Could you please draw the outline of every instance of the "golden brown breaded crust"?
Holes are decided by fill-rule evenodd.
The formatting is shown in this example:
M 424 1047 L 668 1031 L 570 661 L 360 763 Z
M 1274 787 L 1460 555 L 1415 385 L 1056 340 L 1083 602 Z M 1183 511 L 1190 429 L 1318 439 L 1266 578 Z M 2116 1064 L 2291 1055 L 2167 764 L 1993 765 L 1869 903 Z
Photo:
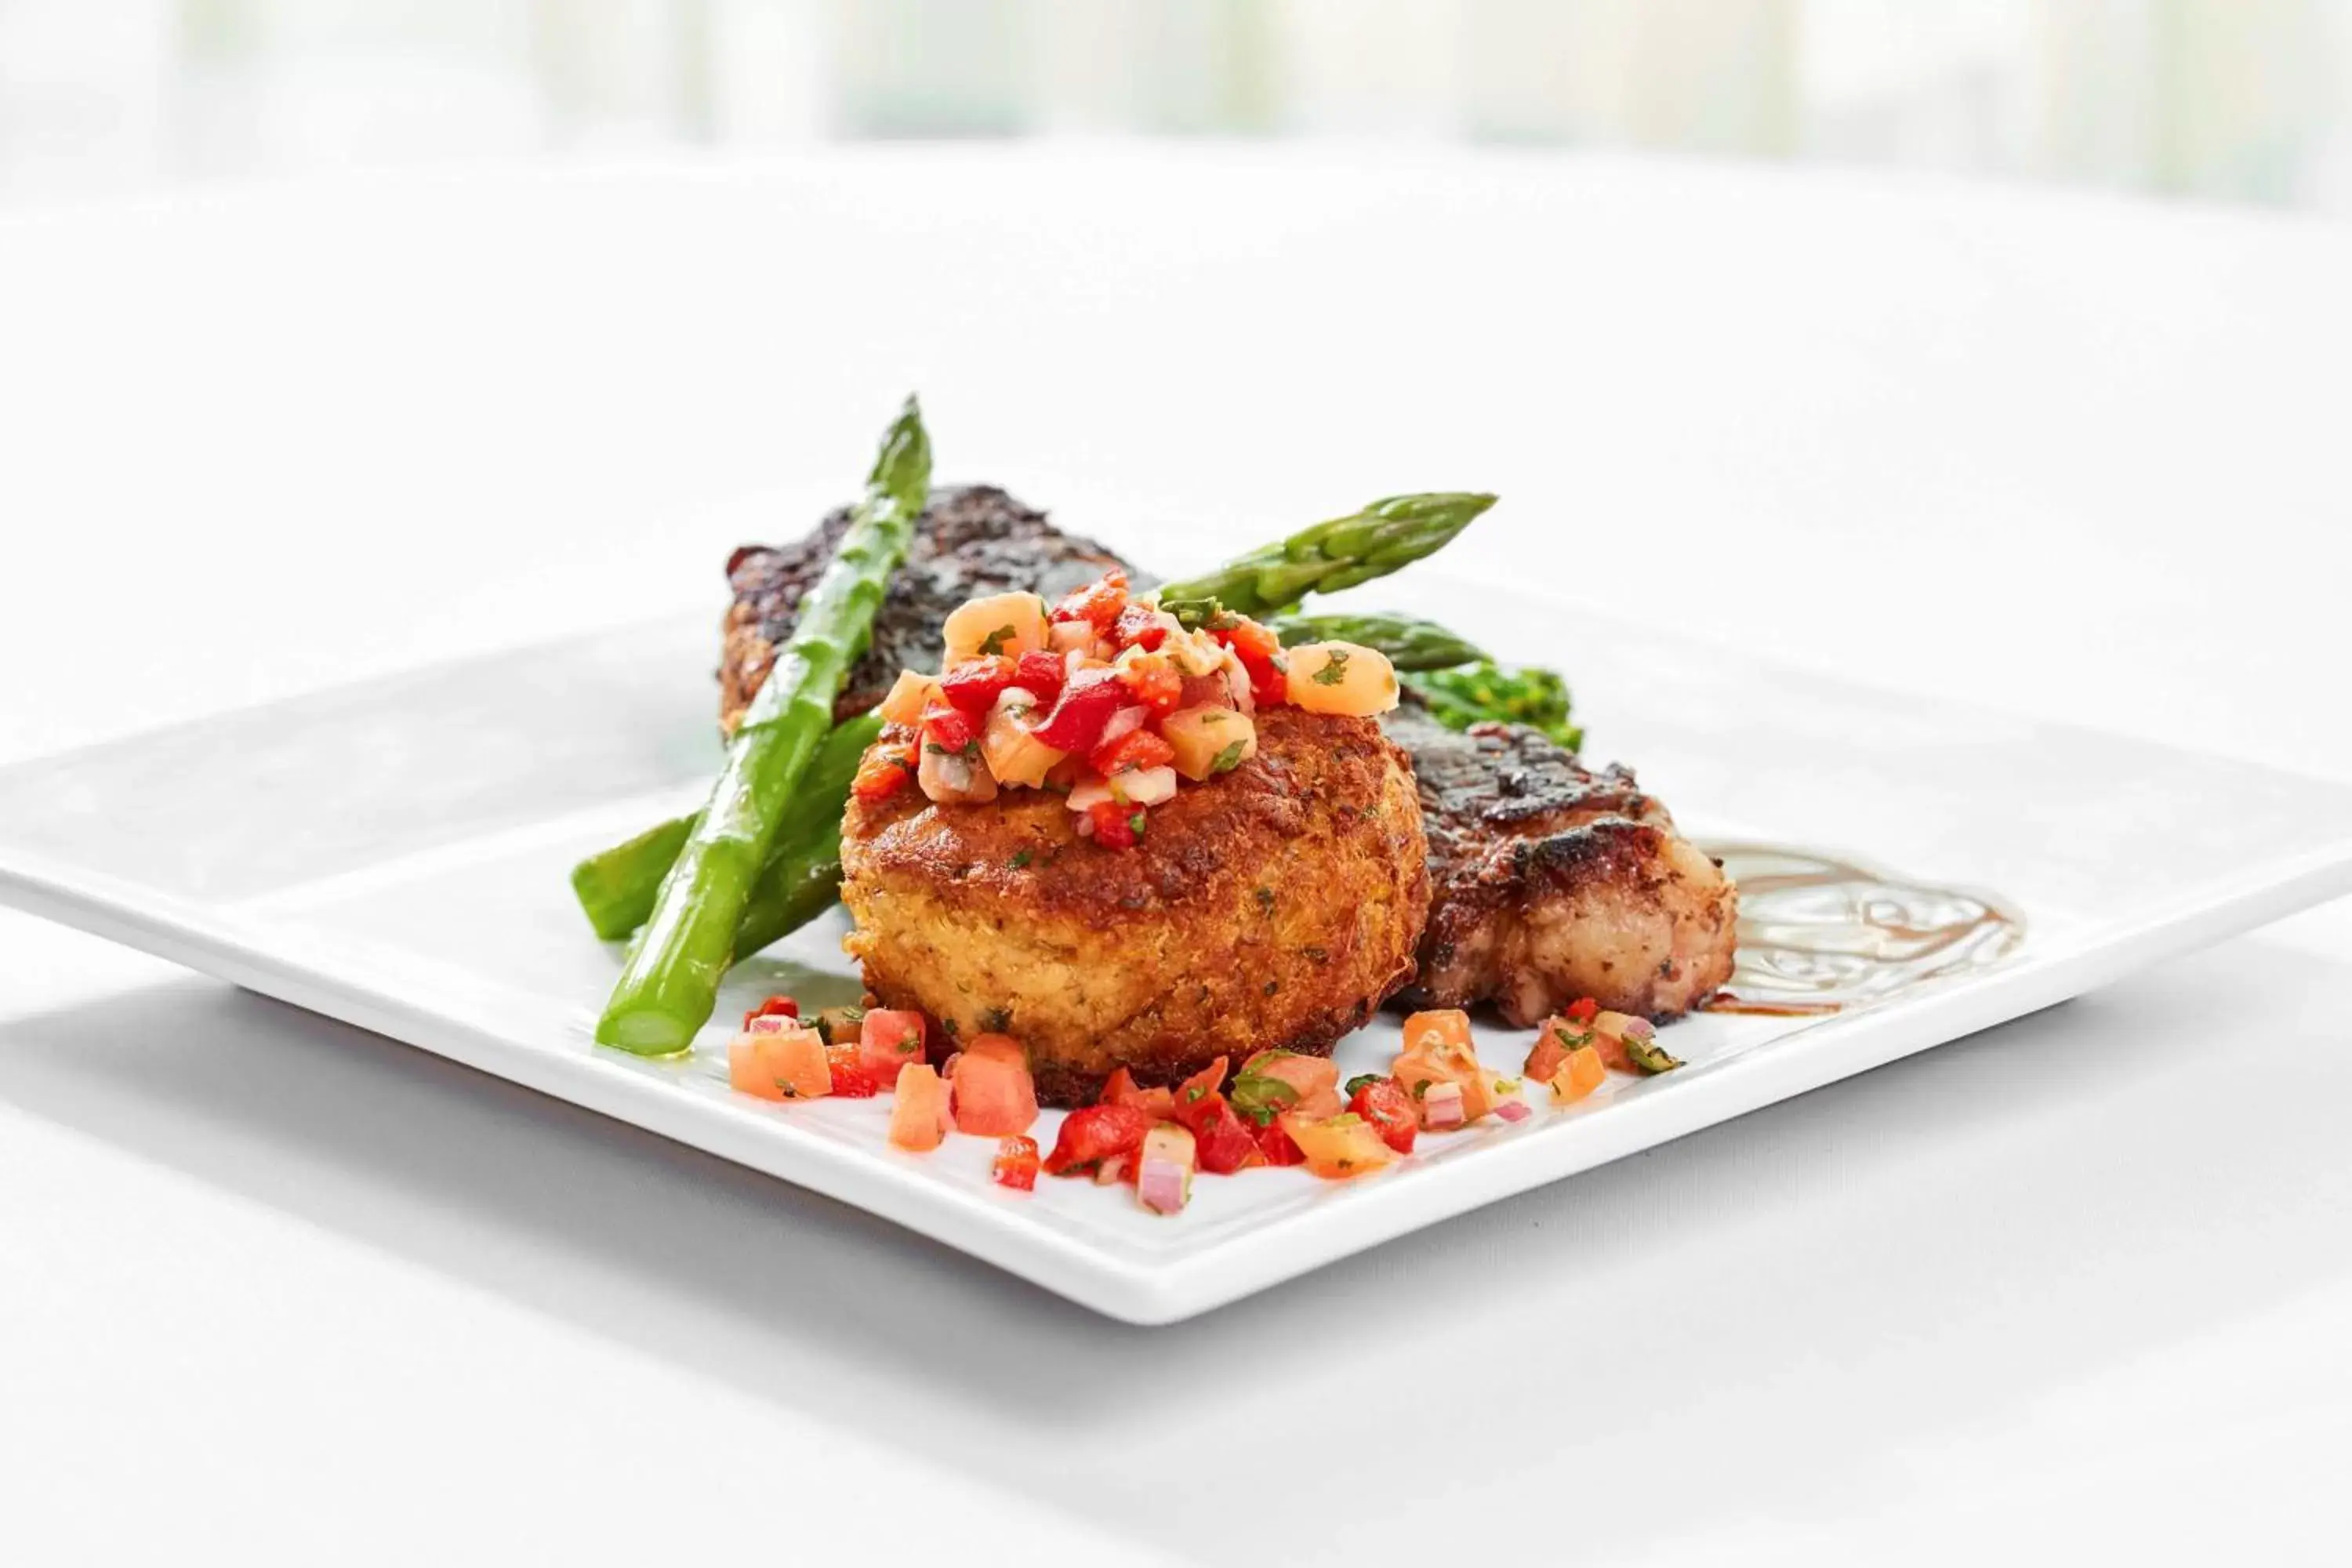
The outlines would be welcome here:
M 989 805 L 934 805 L 911 788 L 876 806 L 853 801 L 844 821 L 844 896 L 857 927 L 845 943 L 886 1005 L 922 1009 L 952 1033 L 1007 1032 L 1027 1046 L 1042 1102 L 1083 1104 L 1120 1065 L 1145 1085 L 1175 1082 L 1223 1054 L 1234 1061 L 1270 1047 L 1323 1055 L 1413 975 L 1412 952 L 1429 910 L 1427 852 L 1412 772 L 1372 721 L 1315 715 L 1285 707 L 1258 714 L 1259 752 L 1241 767 L 1150 810 L 1145 839 L 1132 850 L 1110 850 L 1079 836 L 1062 797 L 1044 791 L 1009 790 Z

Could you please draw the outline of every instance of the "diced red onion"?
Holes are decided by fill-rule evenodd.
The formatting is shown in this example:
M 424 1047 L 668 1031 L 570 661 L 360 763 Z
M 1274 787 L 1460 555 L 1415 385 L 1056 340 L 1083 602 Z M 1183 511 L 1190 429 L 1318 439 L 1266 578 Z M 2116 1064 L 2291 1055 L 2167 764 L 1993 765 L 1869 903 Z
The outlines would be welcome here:
M 1163 1214 L 1177 1213 L 1189 1202 L 1191 1180 L 1196 1161 L 1196 1146 L 1192 1135 L 1181 1126 L 1164 1123 L 1152 1128 L 1143 1142 L 1138 1178 L 1138 1196 L 1144 1206 Z
M 1162 1214 L 1173 1214 L 1184 1207 L 1189 1198 L 1190 1173 L 1171 1161 L 1150 1159 L 1144 1163 L 1138 1178 L 1138 1195 L 1144 1206 Z
M 1149 708 L 1141 705 L 1132 705 L 1118 709 L 1110 717 L 1095 746 L 1097 751 L 1140 729 L 1150 715 Z
M 1458 1083 L 1433 1083 L 1425 1090 L 1421 1102 L 1423 1124 L 1433 1131 L 1462 1127 L 1465 1120 L 1463 1090 Z
M 1513 1099 L 1498 1101 L 1494 1108 L 1495 1114 L 1507 1122 L 1517 1122 L 1528 1119 L 1531 1114 L 1531 1109 L 1522 1100 Z

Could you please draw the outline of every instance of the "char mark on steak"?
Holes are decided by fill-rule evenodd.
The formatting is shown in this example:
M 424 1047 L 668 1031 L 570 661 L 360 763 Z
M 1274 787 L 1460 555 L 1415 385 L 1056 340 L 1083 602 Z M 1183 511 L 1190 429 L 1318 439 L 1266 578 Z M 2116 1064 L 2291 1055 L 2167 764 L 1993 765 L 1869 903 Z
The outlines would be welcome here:
M 950 612 L 975 595 L 1017 589 L 1034 590 L 1051 601 L 1124 563 L 1096 543 L 1056 529 L 1040 513 L 991 486 L 934 489 L 902 566 L 890 582 L 867 652 L 855 665 L 835 708 L 836 722 L 878 704 L 901 668 L 935 673 L 941 655 L 940 627 Z M 722 725 L 730 733 L 796 623 L 799 605 L 830 562 L 851 518 L 846 507 L 828 516 L 812 533 L 788 545 L 739 547 L 727 563 L 733 601 L 725 619 L 720 679 Z

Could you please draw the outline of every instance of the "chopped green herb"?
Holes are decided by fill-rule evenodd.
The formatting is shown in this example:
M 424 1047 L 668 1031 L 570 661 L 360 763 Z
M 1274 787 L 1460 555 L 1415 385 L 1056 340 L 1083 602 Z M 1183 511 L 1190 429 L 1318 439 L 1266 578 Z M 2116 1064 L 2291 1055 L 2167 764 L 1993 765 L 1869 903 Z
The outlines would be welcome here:
M 1196 1102 L 1204 1097 L 1207 1091 L 1199 1086 L 1191 1087 L 1186 1092 L 1185 1099 L 1187 1103 Z
M 1411 1093 L 1415 1100 L 1424 1099 L 1433 1080 L 1424 1079 L 1415 1081 L 1411 1088 Z
M 1022 868 L 1027 867 L 1034 858 L 1034 851 L 1025 847 L 1016 851 L 1010 858 L 1009 863 L 1013 868 Z
M 1348 1080 L 1343 1090 L 1349 1099 L 1367 1089 L 1376 1086 L 1383 1080 L 1381 1075 L 1368 1073 L 1359 1075 Z
M 959 1034 L 960 1026 L 956 1019 L 951 1016 L 942 1017 L 941 1023 L 943 1031 L 948 1037 L 954 1037 Z
M 1234 1080 L 1230 1100 L 1236 1110 L 1250 1117 L 1261 1126 L 1269 1124 L 1280 1110 L 1297 1103 L 1299 1097 L 1297 1089 L 1285 1080 L 1262 1075 L 1245 1073 Z
M 1213 775 L 1230 772 L 1240 764 L 1247 742 L 1244 741 L 1234 741 L 1221 750 L 1213 762 L 1211 771 Z
M 1012 1015 L 1009 1009 L 1000 1006 L 986 1009 L 980 1021 L 983 1032 L 1000 1034 L 1008 1032 L 1012 1026 Z
M 980 644 L 979 652 L 984 656 L 998 656 L 1002 654 L 1005 644 L 1017 636 L 1016 628 L 1008 623 L 987 635 Z
M 1128 820 L 1129 828 L 1139 837 L 1142 837 L 1146 830 L 1146 813 L 1139 808 L 1132 814 Z
M 1654 1075 L 1673 1070 L 1685 1064 L 1669 1053 L 1652 1037 L 1643 1037 L 1628 1034 L 1624 1038 L 1627 1055 L 1634 1066 L 1643 1073 Z
M 1161 602 L 1160 608 L 1174 616 L 1187 631 L 1203 629 L 1228 629 L 1238 622 L 1238 617 L 1229 611 L 1214 597 L 1169 600 Z
M 1346 649 L 1335 648 L 1328 652 L 1326 662 L 1311 678 L 1316 684 L 1333 686 L 1342 683 L 1349 656 Z

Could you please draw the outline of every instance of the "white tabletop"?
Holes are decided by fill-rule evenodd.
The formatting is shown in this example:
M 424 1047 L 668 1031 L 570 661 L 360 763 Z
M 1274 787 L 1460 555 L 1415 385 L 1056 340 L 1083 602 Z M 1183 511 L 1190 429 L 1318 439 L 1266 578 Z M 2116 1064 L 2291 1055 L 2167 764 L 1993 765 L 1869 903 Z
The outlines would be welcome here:
M 1536 573 L 1727 643 L 1934 690 L 2352 778 L 2341 595 L 2352 574 L 2352 229 L 2071 197 L 1548 155 L 1379 165 L 1224 152 L 1023 155 L 912 150 L 805 162 L 376 179 L 0 216 L 0 763 L 353 677 L 716 601 L 726 546 L 801 527 L 901 391 L 921 388 L 949 477 L 994 479 L 1068 518 L 1192 519 L 1250 533 L 1393 489 L 1480 485 L 1509 500 L 1451 553 L 1465 570 Z M 0 935 L 0 1561 L 154 1560 L 235 1543 L 245 1562 L 710 1561 L 704 1548 L 817 1562 L 1952 1561 L 2079 1553 L 2341 1561 L 2340 1471 L 2352 1450 L 2352 913 L 2342 906 L 1393 1245 L 1171 1330 L 1114 1325 L 864 1216 L 417 1053 L 13 915 Z

